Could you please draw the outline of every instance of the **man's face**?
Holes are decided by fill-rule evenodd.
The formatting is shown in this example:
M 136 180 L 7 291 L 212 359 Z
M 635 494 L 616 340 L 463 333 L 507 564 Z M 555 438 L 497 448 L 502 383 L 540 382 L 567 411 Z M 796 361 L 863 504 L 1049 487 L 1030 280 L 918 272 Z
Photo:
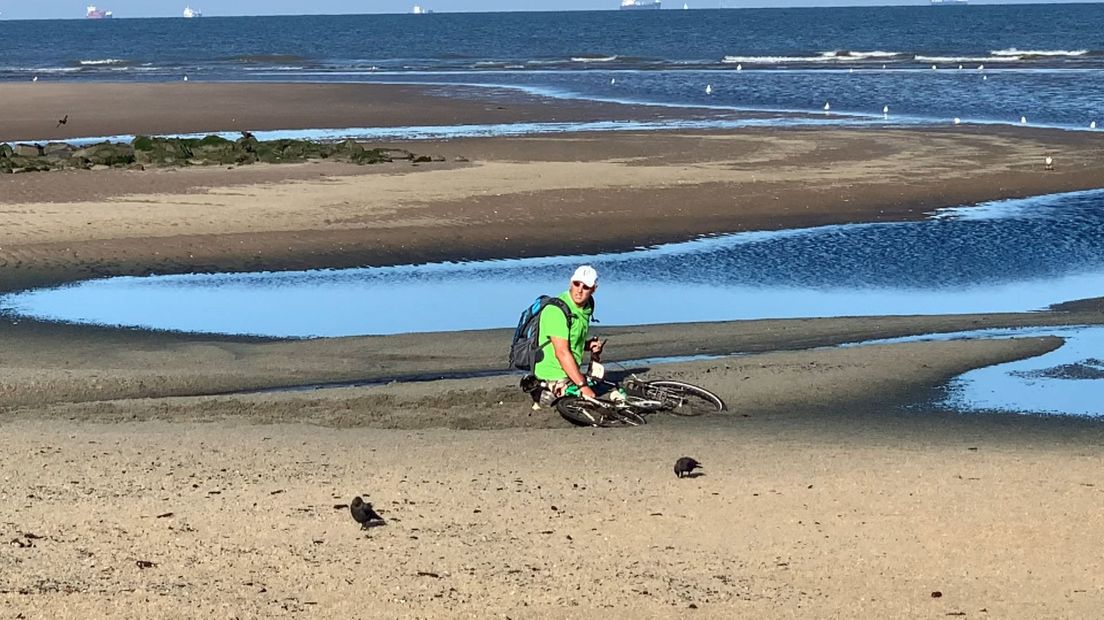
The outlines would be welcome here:
M 597 287 L 596 283 L 594 287 L 590 287 L 579 281 L 572 281 L 569 289 L 571 298 L 576 305 L 581 307 L 592 297 Z

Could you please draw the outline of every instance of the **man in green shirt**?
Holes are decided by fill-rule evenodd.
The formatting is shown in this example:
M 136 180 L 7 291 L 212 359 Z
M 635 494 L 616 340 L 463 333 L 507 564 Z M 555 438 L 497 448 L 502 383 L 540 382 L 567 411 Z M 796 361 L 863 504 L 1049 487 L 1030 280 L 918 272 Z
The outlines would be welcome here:
M 568 290 L 560 294 L 559 298 L 565 301 L 573 316 L 570 325 L 562 309 L 553 305 L 546 306 L 540 313 L 539 333 L 544 349 L 544 355 L 534 368 L 534 373 L 538 379 L 548 384 L 547 399 L 561 398 L 569 385 L 579 385 L 581 396 L 595 398 L 595 393 L 587 384 L 586 379 L 581 370 L 584 354 L 589 351 L 593 359 L 597 359 L 602 350 L 602 342 L 596 338 L 589 338 L 589 324 L 592 319 L 594 306 L 593 296 L 597 287 L 598 272 L 588 264 L 577 268 L 572 276 Z

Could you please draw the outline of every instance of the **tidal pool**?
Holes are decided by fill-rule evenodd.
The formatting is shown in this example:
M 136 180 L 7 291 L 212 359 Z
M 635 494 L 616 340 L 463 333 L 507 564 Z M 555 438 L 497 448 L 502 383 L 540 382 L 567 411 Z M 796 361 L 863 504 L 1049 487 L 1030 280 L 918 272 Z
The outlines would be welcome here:
M 0 311 L 48 320 L 173 330 L 286 337 L 342 336 L 513 327 L 522 308 L 540 293 L 560 293 L 577 263 L 593 263 L 601 273 L 596 315 L 604 325 L 765 318 L 1029 311 L 1067 300 L 1104 296 L 1104 189 L 940 210 L 923 221 L 829 226 L 797 230 L 735 234 L 621 253 L 595 255 L 276 273 L 210 274 L 109 278 L 0 296 Z

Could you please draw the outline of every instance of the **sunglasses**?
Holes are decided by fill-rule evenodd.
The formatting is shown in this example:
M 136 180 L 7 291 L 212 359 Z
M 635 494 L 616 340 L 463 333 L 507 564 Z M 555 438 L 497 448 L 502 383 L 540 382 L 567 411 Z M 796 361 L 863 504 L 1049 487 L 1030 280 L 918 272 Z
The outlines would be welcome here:
M 581 282 L 577 281 L 573 281 L 572 284 L 575 287 L 580 288 L 585 291 L 589 291 L 594 290 L 595 286 L 588 286 Z

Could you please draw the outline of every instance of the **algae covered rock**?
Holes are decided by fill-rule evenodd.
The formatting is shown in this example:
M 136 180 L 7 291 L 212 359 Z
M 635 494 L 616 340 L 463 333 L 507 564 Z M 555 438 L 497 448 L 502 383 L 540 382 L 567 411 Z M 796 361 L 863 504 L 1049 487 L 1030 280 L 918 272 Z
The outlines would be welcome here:
M 135 161 L 135 151 L 130 145 L 107 142 L 103 142 L 73 151 L 72 157 L 85 159 L 94 166 L 100 165 L 112 167 L 129 165 Z
M 0 145 L 0 172 L 16 172 L 71 168 L 100 169 L 107 167 L 126 167 L 133 170 L 143 170 L 148 167 L 162 167 L 202 165 L 243 165 L 257 162 L 274 163 L 290 163 L 324 159 L 332 159 L 365 165 L 390 162 L 398 158 L 422 163 L 431 161 L 430 157 L 416 155 L 404 149 L 384 148 L 369 148 L 353 139 L 333 143 L 291 139 L 259 140 L 250 132 L 242 132 L 241 139 L 231 140 L 215 134 L 199 138 L 182 138 L 147 136 L 137 136 L 128 144 L 103 142 L 79 148 L 66 143 L 49 143 L 45 147 L 33 144 Z

